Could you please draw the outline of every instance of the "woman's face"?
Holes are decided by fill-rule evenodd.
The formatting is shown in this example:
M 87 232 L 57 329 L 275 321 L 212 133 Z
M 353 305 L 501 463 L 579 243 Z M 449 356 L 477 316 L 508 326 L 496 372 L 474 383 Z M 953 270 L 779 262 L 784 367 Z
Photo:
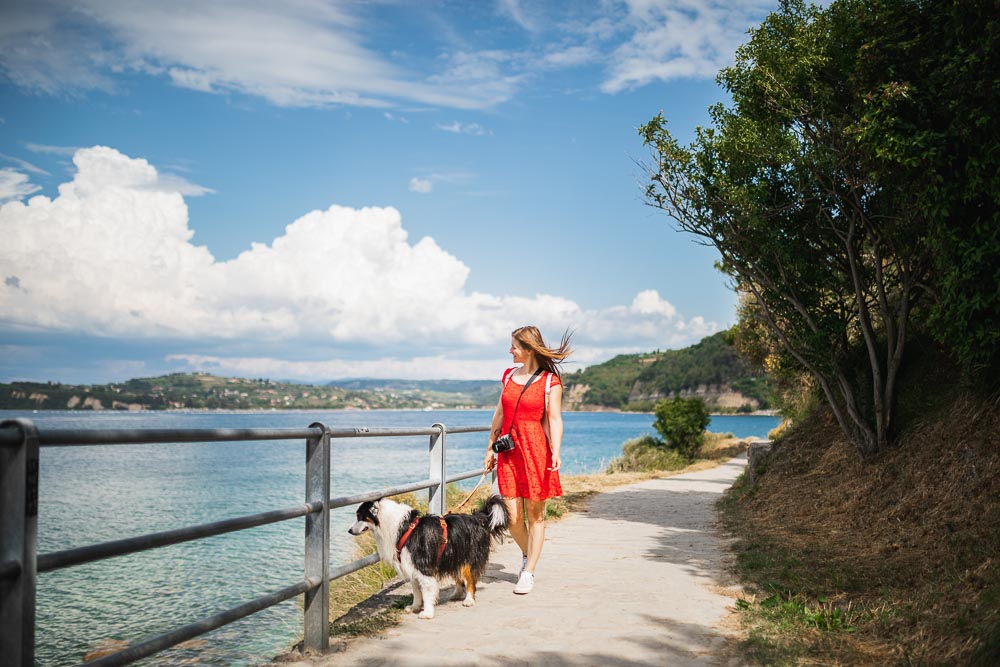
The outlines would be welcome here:
M 525 364 L 530 358 L 531 352 L 529 349 L 522 347 L 518 340 L 512 337 L 509 352 L 512 356 L 514 363 Z

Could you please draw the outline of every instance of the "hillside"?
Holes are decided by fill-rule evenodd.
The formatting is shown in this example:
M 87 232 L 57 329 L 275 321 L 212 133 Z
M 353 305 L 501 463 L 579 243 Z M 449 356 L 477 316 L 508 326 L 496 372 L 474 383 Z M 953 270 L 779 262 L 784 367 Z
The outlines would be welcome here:
M 16 382 L 0 385 L 0 409 L 29 410 L 45 409 L 106 410 L 225 409 L 387 409 L 459 408 L 493 407 L 499 395 L 499 382 L 453 383 L 367 380 L 350 382 L 348 387 L 326 385 L 318 386 L 259 379 L 225 378 L 199 373 L 135 379 L 124 382 L 101 385 L 71 385 L 55 383 Z
M 862 463 L 827 408 L 819 407 L 778 437 L 756 484 L 751 488 L 738 481 L 724 507 L 727 527 L 735 534 L 736 565 L 748 593 L 736 606 L 742 612 L 746 648 L 753 664 L 910 665 L 1000 665 L 1000 408 L 999 396 L 940 395 L 958 382 L 930 383 L 913 391 L 920 404 L 898 444 L 871 463 Z
M 774 406 L 774 395 L 766 374 L 743 359 L 727 341 L 725 332 L 720 332 L 684 349 L 643 354 L 620 355 L 608 361 L 565 376 L 567 409 L 619 409 L 648 410 L 656 400 L 674 395 L 703 397 L 713 412 L 745 412 L 770 409 Z
M 176 374 L 98 385 L 71 385 L 58 383 L 16 382 L 0 385 L 0 409 L 33 410 L 41 409 L 114 410 L 207 409 L 366 409 L 493 408 L 499 398 L 500 383 L 496 381 L 417 380 L 360 378 L 337 380 L 320 386 L 265 379 L 225 378 L 202 373 Z M 772 408 L 775 400 L 766 376 L 743 360 L 720 332 L 682 350 L 618 356 L 608 361 L 564 376 L 566 388 L 564 406 L 568 410 L 611 409 L 650 410 L 656 400 L 676 394 L 702 396 L 713 412 L 747 412 Z

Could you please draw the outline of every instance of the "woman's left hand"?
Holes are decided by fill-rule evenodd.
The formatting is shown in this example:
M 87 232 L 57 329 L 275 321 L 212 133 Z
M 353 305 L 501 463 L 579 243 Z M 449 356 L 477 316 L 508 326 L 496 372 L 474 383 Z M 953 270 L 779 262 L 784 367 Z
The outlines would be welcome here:
M 552 454 L 552 466 L 547 470 L 552 471 L 558 471 L 561 466 L 561 456 L 557 453 Z

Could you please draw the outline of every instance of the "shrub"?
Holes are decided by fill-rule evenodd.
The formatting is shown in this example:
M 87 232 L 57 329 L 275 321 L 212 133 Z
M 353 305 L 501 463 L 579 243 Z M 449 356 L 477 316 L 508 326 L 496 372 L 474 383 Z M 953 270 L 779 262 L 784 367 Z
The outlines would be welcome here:
M 688 399 L 676 397 L 659 401 L 655 407 L 656 419 L 653 426 L 663 437 L 667 447 L 688 458 L 694 458 L 704 439 L 704 432 L 711 420 L 704 401 L 699 398 Z
M 682 468 L 689 462 L 677 452 L 666 448 L 662 442 L 651 435 L 647 435 L 627 441 L 622 445 L 622 456 L 612 459 L 605 471 L 610 474 L 624 472 L 649 472 L 663 470 L 674 470 Z

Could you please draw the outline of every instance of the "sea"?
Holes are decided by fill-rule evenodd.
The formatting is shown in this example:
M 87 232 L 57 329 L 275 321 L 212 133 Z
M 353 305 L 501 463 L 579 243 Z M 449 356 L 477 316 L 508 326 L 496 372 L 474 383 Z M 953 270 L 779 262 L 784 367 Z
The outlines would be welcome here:
M 304 499 L 305 441 L 267 441 L 41 448 L 37 553 L 44 553 L 299 505 Z M 37 587 L 36 666 L 78 664 L 88 652 L 115 641 L 134 643 L 177 628 L 302 580 L 304 518 L 40 574 Z M 376 428 L 488 426 L 492 410 L 327 411 L 152 411 L 148 412 L 0 411 L 0 419 L 27 418 L 44 428 L 301 428 L 318 421 L 332 428 Z M 294 598 L 137 664 L 158 666 L 184 664 L 257 666 L 288 650 L 302 636 L 301 598 Z M 428 478 L 428 436 L 334 439 L 332 445 L 331 495 L 337 497 Z M 651 413 L 565 412 L 562 475 L 598 473 L 620 452 L 624 441 L 655 432 Z M 447 439 L 448 474 L 481 468 L 487 434 L 450 434 Z M 781 421 L 774 416 L 714 416 L 708 430 L 743 437 L 763 437 Z M 353 507 L 331 512 L 331 567 L 354 559 L 352 538 L 347 531 L 352 522 Z

